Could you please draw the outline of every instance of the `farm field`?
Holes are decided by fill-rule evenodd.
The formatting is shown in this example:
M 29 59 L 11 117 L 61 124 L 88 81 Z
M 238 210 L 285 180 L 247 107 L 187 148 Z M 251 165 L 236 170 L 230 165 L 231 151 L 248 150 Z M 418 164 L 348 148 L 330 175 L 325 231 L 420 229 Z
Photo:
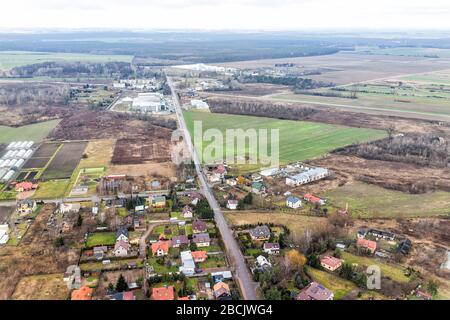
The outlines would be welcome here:
M 361 182 L 356 181 L 326 192 L 320 195 L 327 199 L 329 204 L 342 208 L 348 203 L 352 215 L 356 217 L 369 218 L 377 218 L 386 217 L 390 218 L 403 217 L 447 216 L 450 211 L 450 192 L 438 191 L 422 194 L 410 194 L 392 190 Z
M 433 48 L 413 47 L 394 47 L 390 48 L 370 47 L 357 47 L 355 51 L 356 54 L 364 54 L 381 55 L 404 56 L 412 57 L 437 58 L 450 58 L 450 50 L 448 49 Z
M 253 212 L 241 211 L 239 212 L 224 212 L 224 215 L 228 223 L 232 226 L 236 226 L 248 224 L 269 223 L 274 223 L 286 226 L 290 230 L 292 235 L 299 238 L 303 236 L 306 229 L 311 229 L 326 222 L 326 218 L 318 217 L 314 217 L 296 214 L 279 213 Z
M 64 300 L 68 298 L 69 292 L 66 284 L 63 280 L 63 274 L 51 274 L 47 275 L 35 275 L 22 277 L 17 285 L 11 299 L 18 300 Z
M 77 167 L 79 163 L 88 142 L 71 142 L 69 143 L 64 143 L 57 153 L 51 161 L 41 176 L 41 178 L 45 180 L 70 178 Z
M 7 70 L 20 66 L 46 62 L 59 62 L 63 61 L 70 62 L 96 62 L 101 63 L 114 61 L 131 62 L 134 56 L 126 55 L 99 55 L 93 54 L 71 53 L 61 53 L 39 52 L 15 51 L 0 51 L 0 69 Z
M 106 167 L 110 164 L 115 142 L 115 140 L 94 140 L 89 142 L 84 152 L 87 157 L 81 159 L 80 164 L 80 168 L 91 168 Z
M 208 129 L 215 128 L 219 129 L 225 135 L 225 129 L 241 129 L 245 130 L 250 129 L 279 129 L 279 143 L 280 163 L 282 164 L 314 158 L 320 156 L 340 147 L 359 142 L 368 141 L 378 139 L 385 137 L 385 132 L 371 129 L 364 129 L 300 121 L 282 120 L 258 117 L 233 115 L 215 114 L 205 112 L 185 111 L 184 114 L 186 119 L 187 125 L 192 137 L 194 136 L 194 121 L 202 121 L 204 131 Z M 257 154 L 258 150 L 252 149 L 247 145 L 245 151 L 251 154 Z M 233 152 L 233 150 L 226 150 L 225 140 L 223 149 L 227 152 Z M 204 142 L 203 147 L 207 146 L 211 142 Z M 262 166 L 256 164 L 256 168 Z
M 39 142 L 46 138 L 50 131 L 54 129 L 58 124 L 61 120 L 49 120 L 51 121 L 42 122 L 34 124 L 22 126 L 23 127 L 14 127 L 0 126 L 0 143 L 9 143 L 13 141 L 17 141 L 21 140 L 23 141 L 27 140 L 37 142 Z

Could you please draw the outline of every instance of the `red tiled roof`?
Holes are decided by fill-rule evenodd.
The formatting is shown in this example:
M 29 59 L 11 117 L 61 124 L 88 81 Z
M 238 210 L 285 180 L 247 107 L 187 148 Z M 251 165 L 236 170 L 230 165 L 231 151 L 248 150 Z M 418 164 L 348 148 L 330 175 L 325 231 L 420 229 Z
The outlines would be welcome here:
M 21 188 L 23 188 L 25 190 L 29 190 L 33 188 L 33 183 L 29 182 L 20 182 L 15 185 L 15 189 L 17 190 Z
M 152 300 L 174 300 L 174 288 L 173 286 L 169 286 L 167 287 L 153 288 L 152 291 Z
M 357 246 L 358 246 L 364 247 L 372 251 L 375 251 L 377 246 L 377 243 L 374 241 L 362 238 L 358 238 L 357 241 Z
M 152 251 L 153 255 L 155 255 L 157 251 L 161 250 L 166 253 L 168 253 L 170 244 L 170 241 L 159 241 L 155 243 L 152 243 Z
M 71 295 L 71 300 L 90 300 L 92 299 L 92 295 L 93 289 L 86 286 L 82 286 L 81 288 L 73 291 Z
M 320 258 L 320 262 L 334 269 L 335 268 L 339 267 L 342 263 L 340 259 L 336 258 L 335 257 L 326 255 L 327 256 L 323 256 Z
M 310 194 L 306 194 L 304 195 L 304 199 L 305 199 L 311 202 L 316 203 L 314 202 L 319 202 L 321 199 L 320 198 Z
M 207 257 L 207 252 L 205 251 L 192 251 L 191 254 L 194 260 L 194 261 L 201 260 L 205 260 Z

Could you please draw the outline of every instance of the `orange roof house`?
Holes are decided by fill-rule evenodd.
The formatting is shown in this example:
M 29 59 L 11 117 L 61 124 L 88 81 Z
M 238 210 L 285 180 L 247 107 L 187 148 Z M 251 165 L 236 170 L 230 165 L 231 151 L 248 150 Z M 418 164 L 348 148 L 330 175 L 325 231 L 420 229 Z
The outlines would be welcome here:
M 304 196 L 304 200 L 309 202 L 312 203 L 323 203 L 323 200 L 322 199 L 311 194 L 305 194 Z
M 194 261 L 195 262 L 204 262 L 207 258 L 207 252 L 205 251 L 192 251 L 191 254 Z
M 155 256 L 161 256 L 166 255 L 168 254 L 171 241 L 159 241 L 155 243 L 152 243 L 151 250 L 152 248 L 152 254 Z
M 72 291 L 71 298 L 71 300 L 91 300 L 92 298 L 93 289 L 86 286 L 82 286 L 81 288 L 76 290 Z
M 15 185 L 15 188 L 16 192 L 20 192 L 29 191 L 37 188 L 37 185 L 34 184 L 30 182 L 20 182 Z
M 167 287 L 153 288 L 152 290 L 152 294 L 151 299 L 154 300 L 174 300 L 174 288 L 173 286 L 169 286 Z
M 377 243 L 374 241 L 362 238 L 358 238 L 357 241 L 356 245 L 357 247 L 361 247 L 366 249 L 372 253 L 374 253 L 375 252 L 377 247 Z

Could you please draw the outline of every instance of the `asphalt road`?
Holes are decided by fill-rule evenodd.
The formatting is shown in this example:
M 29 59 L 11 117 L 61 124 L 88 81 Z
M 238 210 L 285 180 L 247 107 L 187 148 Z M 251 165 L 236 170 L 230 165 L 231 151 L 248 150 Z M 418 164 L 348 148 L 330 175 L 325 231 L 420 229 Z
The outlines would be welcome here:
M 216 224 L 221 234 L 229 261 L 234 270 L 235 277 L 240 285 L 241 291 L 245 300 L 257 300 L 257 296 L 256 291 L 257 285 L 252 279 L 250 272 L 247 267 L 245 260 L 236 240 L 234 239 L 232 231 L 228 226 L 217 202 L 203 173 L 197 153 L 193 146 L 190 134 L 187 128 L 180 104 L 175 90 L 174 89 L 171 79 L 167 77 L 169 86 L 171 90 L 174 104 L 179 125 L 179 129 L 182 130 L 184 140 L 187 144 L 188 149 L 192 157 L 199 178 L 202 191 L 214 212 Z

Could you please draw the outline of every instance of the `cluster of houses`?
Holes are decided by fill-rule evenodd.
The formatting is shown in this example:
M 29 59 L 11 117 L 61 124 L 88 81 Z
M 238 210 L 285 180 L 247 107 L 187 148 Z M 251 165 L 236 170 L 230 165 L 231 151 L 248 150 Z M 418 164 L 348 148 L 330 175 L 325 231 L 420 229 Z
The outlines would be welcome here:
M 265 254 L 270 255 L 278 255 L 280 252 L 280 244 L 275 242 L 269 242 L 271 236 L 271 232 L 269 227 L 265 225 L 261 225 L 249 230 L 249 234 L 253 242 L 264 242 L 262 247 Z M 255 264 L 255 268 L 252 270 L 264 271 L 272 268 L 272 264 L 264 255 L 259 255 L 256 259 Z
M 386 241 L 392 244 L 397 244 L 395 251 L 395 253 L 401 253 L 405 255 L 409 254 L 412 246 L 411 240 L 407 238 L 402 239 L 398 239 L 398 243 L 394 233 L 387 231 L 374 229 L 359 229 L 357 233 L 356 246 L 360 249 L 364 250 L 370 254 L 374 254 L 380 257 L 385 257 L 389 255 L 381 251 L 377 251 L 378 242 L 382 240 Z

